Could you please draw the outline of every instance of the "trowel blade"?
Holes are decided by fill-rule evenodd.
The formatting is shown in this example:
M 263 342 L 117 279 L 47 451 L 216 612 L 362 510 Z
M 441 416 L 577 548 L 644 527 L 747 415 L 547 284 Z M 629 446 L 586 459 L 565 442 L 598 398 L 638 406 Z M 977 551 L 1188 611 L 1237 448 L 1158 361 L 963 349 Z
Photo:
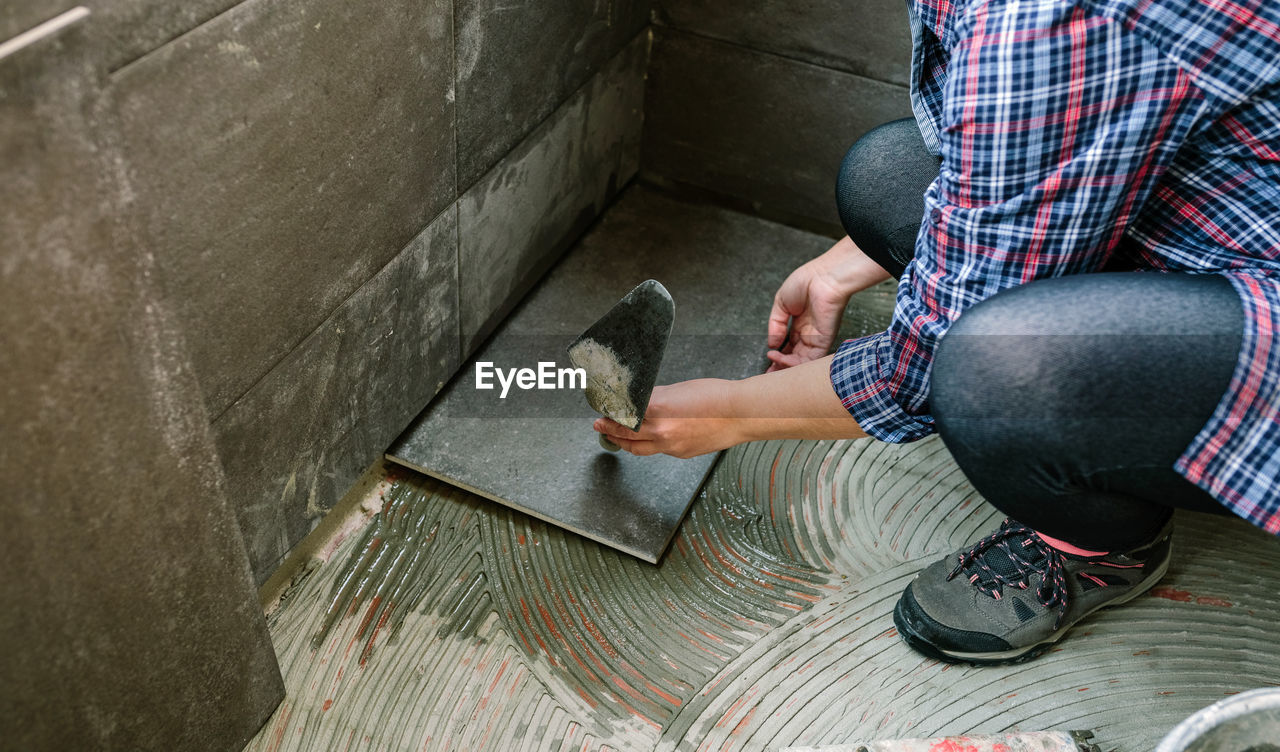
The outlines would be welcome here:
M 674 302 L 665 287 L 655 280 L 647 280 L 634 288 L 569 346 L 568 355 L 571 362 L 585 371 L 587 377 L 586 396 L 589 404 L 598 412 L 634 430 L 640 427 L 646 412 L 674 321 Z

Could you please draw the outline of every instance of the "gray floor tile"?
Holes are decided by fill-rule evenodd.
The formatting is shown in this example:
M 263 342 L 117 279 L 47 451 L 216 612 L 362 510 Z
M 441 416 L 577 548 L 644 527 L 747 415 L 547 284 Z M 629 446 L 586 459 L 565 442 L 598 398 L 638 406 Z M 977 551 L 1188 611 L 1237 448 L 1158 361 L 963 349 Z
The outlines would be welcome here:
M 645 458 L 602 452 L 590 427 L 593 414 L 580 391 L 512 391 L 502 400 L 496 391 L 476 390 L 476 362 L 491 362 L 502 368 L 531 367 L 544 360 L 567 366 L 565 347 L 636 284 L 650 277 L 660 280 L 675 298 L 676 320 L 658 383 L 701 377 L 741 378 L 764 368 L 764 330 L 774 291 L 794 266 L 826 249 L 830 240 L 721 209 L 686 205 L 644 189 L 632 189 L 546 277 L 426 411 L 389 450 L 389 458 L 653 562 L 662 552 L 713 462 L 712 455 L 685 461 L 668 457 Z

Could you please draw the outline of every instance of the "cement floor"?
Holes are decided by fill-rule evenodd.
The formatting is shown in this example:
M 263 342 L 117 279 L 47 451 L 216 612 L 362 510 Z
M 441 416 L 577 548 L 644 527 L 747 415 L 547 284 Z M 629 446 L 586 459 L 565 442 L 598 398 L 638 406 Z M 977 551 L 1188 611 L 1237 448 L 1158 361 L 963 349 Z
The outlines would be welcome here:
M 289 695 L 248 750 L 769 750 L 877 739 L 1038 729 L 1094 729 L 1102 750 L 1144 752 L 1182 718 L 1227 694 L 1280 683 L 1280 654 L 1274 643 L 1280 612 L 1280 541 L 1235 519 L 1181 514 L 1175 561 L 1166 580 L 1148 596 L 1085 621 L 1054 651 L 1025 666 L 981 669 L 941 664 L 916 655 L 896 637 L 890 615 L 895 599 L 917 570 L 995 527 L 1001 516 L 976 495 L 936 438 L 901 447 L 864 441 L 755 443 L 726 452 L 657 567 L 503 507 L 408 472 L 394 472 L 373 491 L 366 506 L 373 517 L 295 583 L 269 621 Z M 854 321 L 882 315 L 885 295 L 879 290 L 857 304 Z M 717 209 L 695 208 L 717 222 L 760 222 Z M 594 231 L 609 232 L 608 216 Z

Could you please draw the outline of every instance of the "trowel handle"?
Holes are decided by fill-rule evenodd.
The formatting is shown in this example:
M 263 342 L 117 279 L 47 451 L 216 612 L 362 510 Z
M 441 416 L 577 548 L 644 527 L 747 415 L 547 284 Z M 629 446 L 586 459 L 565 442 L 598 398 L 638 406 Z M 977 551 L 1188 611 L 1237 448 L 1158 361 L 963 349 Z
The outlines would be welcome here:
M 611 452 L 616 452 L 621 450 L 621 447 L 610 440 L 606 434 L 600 433 L 599 432 L 598 437 L 601 447 Z

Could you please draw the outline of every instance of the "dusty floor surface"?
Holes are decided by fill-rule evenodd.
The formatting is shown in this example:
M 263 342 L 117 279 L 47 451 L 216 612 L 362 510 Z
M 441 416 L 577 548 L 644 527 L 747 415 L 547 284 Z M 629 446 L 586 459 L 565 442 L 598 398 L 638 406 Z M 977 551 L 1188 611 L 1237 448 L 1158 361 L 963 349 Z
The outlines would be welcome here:
M 248 750 L 751 750 L 1014 729 L 1094 729 L 1103 750 L 1146 752 L 1183 717 L 1228 694 L 1279 683 L 1280 541 L 1235 519 L 1181 514 L 1171 573 L 1152 594 L 1083 622 L 1056 650 L 1025 666 L 979 669 L 941 664 L 913 653 L 894 633 L 890 610 L 917 570 L 995 528 L 1001 517 L 974 493 L 938 439 L 901 447 L 861 441 L 756 443 L 726 452 L 659 566 L 645 563 L 497 505 L 404 471 L 377 487 L 372 500 L 382 511 L 295 584 L 269 619 L 289 695 Z

